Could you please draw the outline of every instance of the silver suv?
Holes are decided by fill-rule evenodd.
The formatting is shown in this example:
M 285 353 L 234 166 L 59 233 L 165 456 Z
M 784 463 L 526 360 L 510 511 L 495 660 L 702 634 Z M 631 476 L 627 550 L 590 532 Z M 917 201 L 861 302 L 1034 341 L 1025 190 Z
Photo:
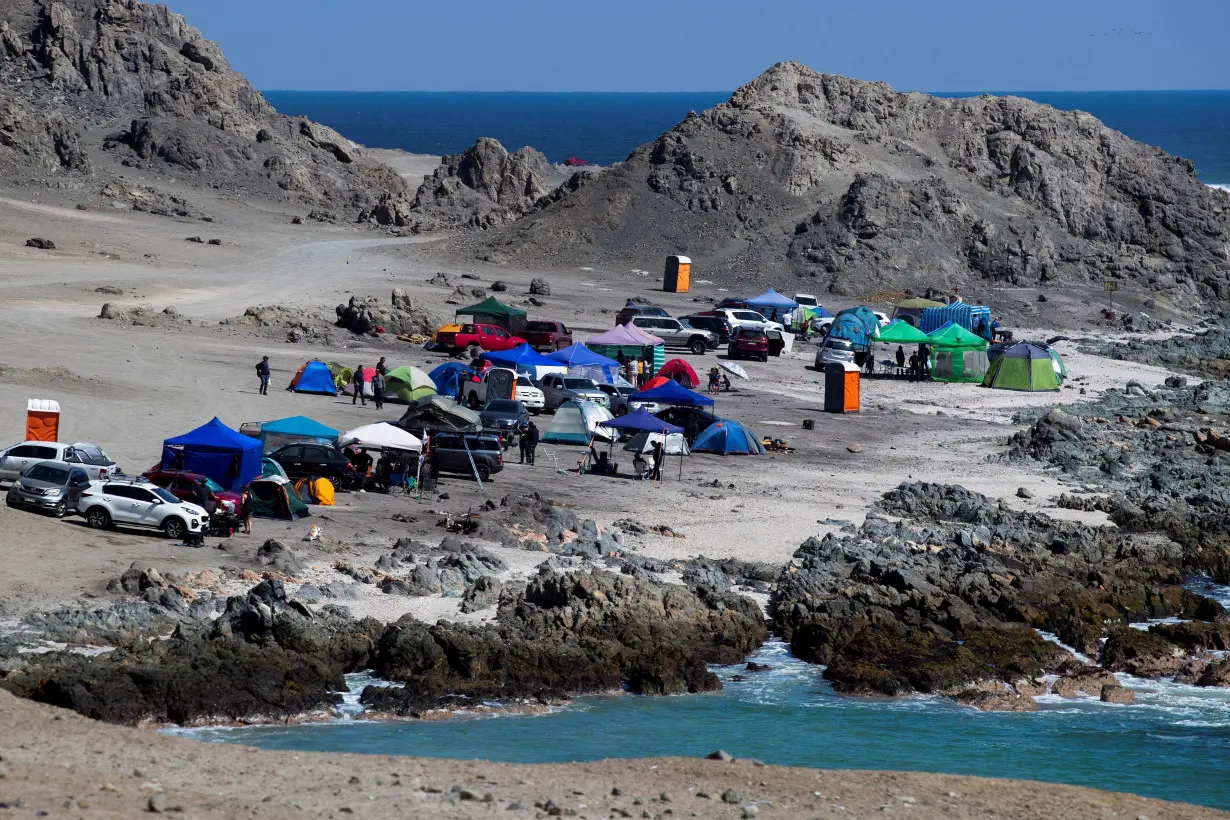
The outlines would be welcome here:
M 8 506 L 16 508 L 32 508 L 51 511 L 58 517 L 63 517 L 71 511 L 76 511 L 81 494 L 89 488 L 90 480 L 85 470 L 79 465 L 53 461 L 43 461 L 30 466 L 9 488 L 6 498 Z
M 184 502 L 166 490 L 154 485 L 143 478 L 126 478 L 91 482 L 89 487 L 82 493 L 77 508 L 92 528 L 103 529 L 117 525 L 150 527 L 160 529 L 170 538 L 182 541 L 189 533 L 204 535 L 208 518 L 206 511 L 197 505 Z
M 92 480 L 100 480 L 120 472 L 115 462 L 98 445 L 87 443 L 68 444 L 57 442 L 27 441 L 9 447 L 0 453 L 0 480 L 14 481 L 27 469 L 42 461 L 64 462 L 81 466 Z
M 720 340 L 715 333 L 683 324 L 677 319 L 668 317 L 636 316 L 631 320 L 635 326 L 651 334 L 662 338 L 667 348 L 687 349 L 696 355 L 702 355 L 708 350 L 715 350 Z
M 568 401 L 592 401 L 609 408 L 610 399 L 591 379 L 563 374 L 548 374 L 541 379 L 539 384 L 544 396 L 545 408 L 553 411 Z

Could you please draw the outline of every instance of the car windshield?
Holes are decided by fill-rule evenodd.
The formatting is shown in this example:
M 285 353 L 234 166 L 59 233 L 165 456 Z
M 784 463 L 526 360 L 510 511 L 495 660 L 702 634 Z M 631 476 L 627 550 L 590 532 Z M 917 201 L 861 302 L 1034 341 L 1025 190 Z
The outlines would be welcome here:
M 565 389 L 576 390 L 592 390 L 596 388 L 595 384 L 591 380 L 580 378 L 566 378 L 562 380 Z
M 519 412 L 519 402 L 512 400 L 491 400 L 487 404 L 483 410 L 499 413 L 512 413 L 514 414 Z
M 26 472 L 26 477 L 33 480 L 42 481 L 50 483 L 62 485 L 67 483 L 69 475 L 69 471 L 65 469 L 53 467 L 48 465 L 37 465 Z
M 556 330 L 554 323 L 543 321 L 530 321 L 526 323 L 526 330 L 530 332 L 552 332 Z
M 819 304 L 815 297 L 795 294 L 794 300 L 800 305 L 806 307 L 815 307 Z
M 766 338 L 766 334 L 763 330 L 757 329 L 749 329 L 745 328 L 739 332 L 738 337 L 740 340 L 751 339 L 762 339 Z
M 208 478 L 203 478 L 205 483 L 210 492 L 215 493 L 225 492 L 219 484 Z
M 157 497 L 166 502 L 173 503 L 180 503 L 179 499 L 168 491 L 159 487 L 150 487 L 150 489 Z

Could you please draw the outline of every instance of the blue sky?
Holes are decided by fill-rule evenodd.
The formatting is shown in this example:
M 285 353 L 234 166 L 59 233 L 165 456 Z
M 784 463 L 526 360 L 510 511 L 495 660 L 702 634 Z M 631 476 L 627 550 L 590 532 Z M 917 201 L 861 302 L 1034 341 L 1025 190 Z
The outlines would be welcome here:
M 537 0 L 516 4 L 500 0 L 427 3 L 411 0 L 163 0 L 223 47 L 231 63 L 261 89 L 337 90 L 697 91 L 734 89 L 779 60 L 797 59 L 819 70 L 887 82 L 900 89 L 933 91 L 1114 90 L 1230 88 L 1230 0 L 1033 0 L 1006 4 L 992 0 L 617 0 L 613 2 Z

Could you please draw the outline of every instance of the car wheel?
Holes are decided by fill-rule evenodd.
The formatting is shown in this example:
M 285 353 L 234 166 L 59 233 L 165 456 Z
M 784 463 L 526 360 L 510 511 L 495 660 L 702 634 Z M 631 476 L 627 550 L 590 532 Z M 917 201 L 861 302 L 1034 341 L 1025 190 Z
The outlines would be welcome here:
M 696 355 L 703 355 L 706 351 L 706 345 L 703 339 L 693 339 L 689 346 L 692 353 Z
M 68 507 L 66 501 L 60 501 L 53 509 L 53 514 L 58 518 L 64 518 L 68 512 Z
M 188 531 L 188 527 L 184 521 L 177 517 L 172 517 L 163 522 L 163 529 L 167 537 L 174 540 L 182 540 L 186 535 Z
M 109 528 L 112 524 L 112 520 L 108 511 L 101 507 L 93 507 L 88 511 L 86 516 L 89 526 L 96 529 L 104 529 Z
M 10 496 L 6 496 L 6 504 L 10 507 L 16 509 L 20 509 L 22 505 L 16 501 Z
M 485 463 L 478 463 L 476 466 L 477 475 L 481 481 L 486 482 L 490 480 L 490 469 Z

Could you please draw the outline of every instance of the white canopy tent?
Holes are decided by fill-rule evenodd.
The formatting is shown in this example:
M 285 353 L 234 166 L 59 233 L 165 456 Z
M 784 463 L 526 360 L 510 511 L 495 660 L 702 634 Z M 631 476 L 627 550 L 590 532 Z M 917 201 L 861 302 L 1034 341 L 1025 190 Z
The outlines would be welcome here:
M 362 426 L 343 433 L 340 439 L 340 446 L 356 446 L 362 449 L 385 449 L 402 450 L 418 452 L 422 450 L 422 443 L 418 438 L 401 428 L 386 422 L 380 422 Z

